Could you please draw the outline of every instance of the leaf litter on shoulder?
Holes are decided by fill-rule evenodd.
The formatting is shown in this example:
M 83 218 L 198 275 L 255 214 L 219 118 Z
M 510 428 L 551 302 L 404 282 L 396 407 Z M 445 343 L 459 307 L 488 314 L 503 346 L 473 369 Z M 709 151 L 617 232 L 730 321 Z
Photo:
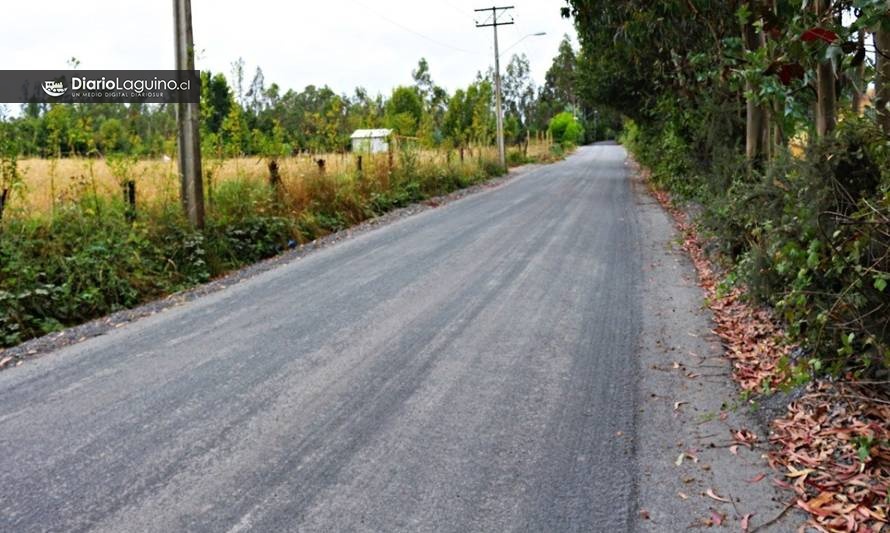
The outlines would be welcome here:
M 787 481 L 776 480 L 776 485 L 792 490 L 796 495 L 796 506 L 810 514 L 810 525 L 819 532 L 890 533 L 890 402 L 878 398 L 878 392 L 862 384 L 815 381 L 802 397 L 789 405 L 786 415 L 772 422 L 773 431 L 769 439 L 774 448 L 768 455 L 770 465 L 784 476 Z M 744 390 L 754 392 L 773 389 L 788 381 L 788 371 L 780 363 L 791 351 L 778 324 L 766 310 L 753 308 L 744 301 L 745 289 L 737 286 L 727 292 L 718 291 L 718 277 L 706 256 L 694 225 L 690 223 L 686 214 L 675 206 L 667 192 L 650 188 L 651 193 L 670 214 L 682 236 L 682 247 L 689 255 L 696 269 L 716 325 L 714 332 L 721 340 L 733 368 L 733 377 Z M 736 443 L 751 447 L 757 440 L 756 436 L 744 429 L 734 434 Z M 745 515 L 741 529 L 748 532 L 751 515 Z M 757 475 L 750 483 L 760 482 L 766 475 Z

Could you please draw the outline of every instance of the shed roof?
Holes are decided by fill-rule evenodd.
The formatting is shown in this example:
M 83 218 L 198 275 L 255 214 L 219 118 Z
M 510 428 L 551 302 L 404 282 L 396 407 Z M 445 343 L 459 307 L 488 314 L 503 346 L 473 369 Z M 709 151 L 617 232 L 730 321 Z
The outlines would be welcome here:
M 379 138 L 383 138 L 387 137 L 392 134 L 392 129 L 359 129 L 352 134 L 351 139 Z

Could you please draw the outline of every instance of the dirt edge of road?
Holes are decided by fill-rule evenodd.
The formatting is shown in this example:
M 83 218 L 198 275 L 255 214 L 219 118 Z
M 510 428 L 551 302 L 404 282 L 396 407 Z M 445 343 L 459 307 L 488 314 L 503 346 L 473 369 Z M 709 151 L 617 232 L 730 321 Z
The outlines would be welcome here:
M 642 175 L 628 162 L 642 232 L 643 284 L 643 325 L 639 349 L 640 381 L 637 409 L 637 460 L 639 475 L 637 531 L 660 532 L 725 526 L 734 531 L 794 531 L 807 521 L 794 507 L 791 494 L 776 487 L 772 481 L 775 474 L 766 462 L 768 432 L 761 418 L 751 411 L 731 377 L 731 362 L 723 356 L 723 347 L 714 333 L 711 313 L 705 306 L 693 264 L 680 246 L 679 236 L 670 217 L 650 194 Z

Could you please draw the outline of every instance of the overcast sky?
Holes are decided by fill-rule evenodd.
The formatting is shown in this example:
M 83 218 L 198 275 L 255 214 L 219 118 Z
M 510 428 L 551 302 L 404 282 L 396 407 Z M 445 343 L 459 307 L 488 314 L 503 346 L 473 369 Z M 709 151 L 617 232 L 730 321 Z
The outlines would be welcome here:
M 490 6 L 476 0 L 192 0 L 195 38 L 199 69 L 225 73 L 229 77 L 232 62 L 241 57 L 246 61 L 245 84 L 249 83 L 257 66 L 262 67 L 267 85 L 275 81 L 284 89 L 327 84 L 336 91 L 351 93 L 354 87 L 363 86 L 373 93 L 388 93 L 393 86 L 411 83 L 411 72 L 420 57 L 427 57 L 434 81 L 452 91 L 471 82 L 478 71 L 487 69 L 493 62 L 492 30 L 475 28 L 473 8 Z M 0 38 L 0 69 L 65 69 L 70 56 L 81 60 L 80 69 L 173 69 L 172 1 L 168 0 L 28 0 L 7 2 L 0 10 L 4 23 Z M 540 84 L 564 33 L 576 38 L 572 23 L 558 16 L 564 0 L 513 0 L 515 25 L 500 28 L 502 54 L 527 53 L 536 82 Z M 547 31 L 545 37 L 530 37 L 505 51 L 527 34 Z

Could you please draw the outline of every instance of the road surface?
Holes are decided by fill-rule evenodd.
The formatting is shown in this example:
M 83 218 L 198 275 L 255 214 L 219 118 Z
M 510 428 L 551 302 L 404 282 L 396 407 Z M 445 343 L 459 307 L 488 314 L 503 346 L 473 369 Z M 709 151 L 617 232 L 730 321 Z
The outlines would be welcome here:
M 600 145 L 583 148 L 564 162 L 536 169 L 502 186 L 350 239 L 214 294 L 0 373 L 0 531 L 623 531 L 634 522 L 637 470 L 633 454 L 642 275 L 639 224 L 622 147 Z

